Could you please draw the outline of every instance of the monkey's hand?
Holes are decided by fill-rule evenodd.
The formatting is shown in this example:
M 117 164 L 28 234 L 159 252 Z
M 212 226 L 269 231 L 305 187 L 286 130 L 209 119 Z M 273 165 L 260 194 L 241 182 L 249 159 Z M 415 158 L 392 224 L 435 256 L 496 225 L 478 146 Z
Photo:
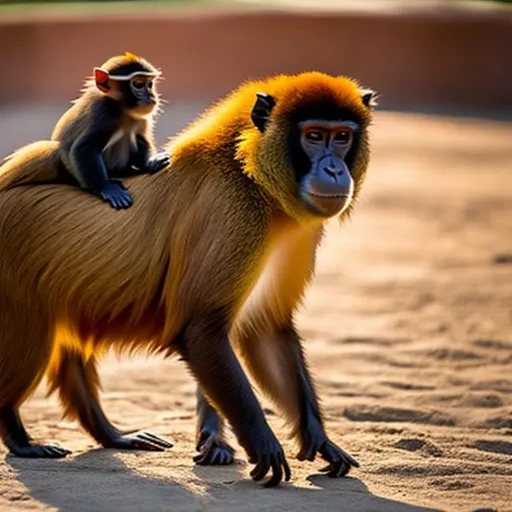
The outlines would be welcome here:
M 117 209 L 129 208 L 133 204 L 133 200 L 132 196 L 128 190 L 124 186 L 120 181 L 110 180 L 99 192 L 100 197 L 105 201 L 109 203 L 112 208 Z
M 210 435 L 205 431 L 198 443 L 196 449 L 200 453 L 192 459 L 199 465 L 227 465 L 233 463 L 233 459 L 234 449 L 216 435 L 210 434 Z
M 333 478 L 345 476 L 350 470 L 352 466 L 359 467 L 359 463 L 353 457 L 333 443 L 328 439 L 321 426 L 316 420 L 310 422 L 309 426 L 306 431 L 302 434 L 301 445 L 301 449 L 296 458 L 301 461 L 305 460 L 312 461 L 315 459 L 316 453 L 320 453 L 323 459 L 330 463 L 325 467 L 319 471 L 326 472 L 328 476 Z
M 250 446 L 246 450 L 249 457 L 249 462 L 257 465 L 250 473 L 253 480 L 258 481 L 262 480 L 271 468 L 272 470 L 272 475 L 264 484 L 265 487 L 275 487 L 283 480 L 283 469 L 286 482 L 290 480 L 291 472 L 283 450 L 280 444 L 268 426 L 267 428 L 259 430 L 253 433 L 251 441 L 247 444 Z
M 146 165 L 146 169 L 149 174 L 154 174 L 159 171 L 169 166 L 171 159 L 169 153 L 164 151 L 157 154 L 148 161 Z
M 319 451 L 322 457 L 330 463 L 319 471 L 324 472 L 330 477 L 333 478 L 342 477 L 348 474 L 352 466 L 359 467 L 359 463 L 352 456 L 329 440 L 327 440 L 322 446 Z

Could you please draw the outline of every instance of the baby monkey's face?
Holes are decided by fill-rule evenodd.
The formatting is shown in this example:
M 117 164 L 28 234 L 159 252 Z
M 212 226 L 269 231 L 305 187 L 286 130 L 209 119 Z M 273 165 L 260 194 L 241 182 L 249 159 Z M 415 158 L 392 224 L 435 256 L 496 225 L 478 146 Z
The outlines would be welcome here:
M 141 75 L 134 75 L 129 82 L 130 93 L 132 97 L 132 101 L 130 101 L 130 116 L 137 118 L 143 118 L 153 113 L 158 101 L 155 84 L 156 77 Z

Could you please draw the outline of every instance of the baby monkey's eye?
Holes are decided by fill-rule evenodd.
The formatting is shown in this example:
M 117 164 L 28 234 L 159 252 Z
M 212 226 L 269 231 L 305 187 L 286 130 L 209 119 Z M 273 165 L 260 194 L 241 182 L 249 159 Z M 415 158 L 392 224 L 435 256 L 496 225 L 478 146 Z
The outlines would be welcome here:
M 350 142 L 352 135 L 351 131 L 347 130 L 344 130 L 336 132 L 333 138 L 334 141 L 339 144 L 347 144 Z
M 144 87 L 145 83 L 144 81 L 134 81 L 133 84 L 134 88 L 138 89 L 142 89 Z
M 314 142 L 319 142 L 323 140 L 323 133 L 317 130 L 312 130 L 307 132 L 305 136 L 307 140 Z
M 151 89 L 153 88 L 153 81 L 149 81 L 148 84 L 148 88 Z

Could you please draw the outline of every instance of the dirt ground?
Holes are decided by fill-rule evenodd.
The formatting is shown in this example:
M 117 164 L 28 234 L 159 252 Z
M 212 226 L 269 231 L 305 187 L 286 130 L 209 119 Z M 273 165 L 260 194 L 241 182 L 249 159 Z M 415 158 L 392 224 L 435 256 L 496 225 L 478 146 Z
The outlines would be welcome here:
M 194 383 L 180 362 L 149 358 L 107 358 L 101 367 L 104 388 L 103 401 L 110 418 L 124 429 L 146 428 L 172 439 L 176 445 L 165 453 L 125 452 L 100 449 L 73 423 L 61 420 L 61 410 L 55 397 L 45 398 L 43 386 L 22 408 L 22 415 L 33 437 L 59 442 L 74 452 L 66 460 L 24 460 L 5 456 L 5 448 L 0 448 L 0 510 L 126 511 L 288 511 L 405 511 L 426 510 L 471 511 L 481 508 L 503 511 L 512 509 L 512 124 L 483 121 L 380 112 L 373 127 L 373 157 L 363 195 L 352 221 L 340 227 L 333 221 L 319 255 L 317 276 L 307 296 L 299 322 L 323 403 L 329 435 L 359 459 L 362 466 L 347 478 L 332 481 L 318 472 L 323 462 L 301 463 L 293 459 L 294 449 L 272 404 L 265 402 L 271 424 L 283 442 L 292 467 L 292 482 L 268 491 L 248 479 L 249 468 L 239 448 L 235 466 L 219 468 L 193 467 Z M 48 134 L 63 105 L 0 111 L 0 152 L 2 156 L 20 144 Z M 169 106 L 157 129 L 160 144 L 194 115 L 202 105 Z

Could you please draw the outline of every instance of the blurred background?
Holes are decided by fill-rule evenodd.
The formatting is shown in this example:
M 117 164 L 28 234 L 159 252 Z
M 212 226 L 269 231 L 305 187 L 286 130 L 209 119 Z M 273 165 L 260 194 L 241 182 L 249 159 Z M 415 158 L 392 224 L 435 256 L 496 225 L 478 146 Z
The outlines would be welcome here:
M 57 397 L 46 398 L 42 387 L 21 409 L 33 436 L 58 441 L 76 453 L 64 463 L 0 462 L 0 510 L 124 510 L 270 510 L 339 510 L 387 512 L 420 510 L 410 504 L 451 510 L 510 510 L 512 397 L 512 0 L 176 0 L 116 2 L 0 2 L 0 158 L 26 142 L 49 137 L 55 123 L 81 88 L 84 78 L 111 56 L 128 51 L 143 56 L 164 72 L 159 88 L 166 103 L 155 132 L 160 145 L 207 107 L 245 79 L 310 70 L 349 75 L 381 94 L 371 130 L 372 154 L 367 180 L 353 218 L 341 227 L 333 221 L 318 256 L 318 272 L 298 318 L 332 438 L 362 461 L 352 478 L 334 481 L 313 474 L 317 466 L 291 460 L 294 482 L 282 492 L 264 494 L 247 482 L 248 467 L 243 462 L 226 469 L 193 467 L 194 381 L 178 361 L 108 358 L 99 369 L 105 385 L 102 402 L 114 423 L 127 430 L 148 427 L 177 441 L 170 454 L 132 454 L 91 450 L 95 446 L 75 422 L 62 421 Z M 267 417 L 284 443 L 285 435 L 273 404 L 267 404 Z
M 112 55 L 128 51 L 142 55 L 162 69 L 165 78 L 159 89 L 169 104 L 163 125 L 159 125 L 158 136 L 165 137 L 182 123 L 181 107 L 186 103 L 195 111 L 226 93 L 245 79 L 314 69 L 334 74 L 348 74 L 381 93 L 381 109 L 450 113 L 508 119 L 512 109 L 512 12 L 510 0 L 498 1 L 474 0 L 175 0 L 115 2 L 18 1 L 0 0 L 0 68 L 2 72 L 0 103 L 0 127 L 10 127 L 0 141 L 0 155 L 29 139 L 48 134 L 61 111 L 78 92 L 85 76 Z M 25 113 L 31 121 L 23 122 Z

